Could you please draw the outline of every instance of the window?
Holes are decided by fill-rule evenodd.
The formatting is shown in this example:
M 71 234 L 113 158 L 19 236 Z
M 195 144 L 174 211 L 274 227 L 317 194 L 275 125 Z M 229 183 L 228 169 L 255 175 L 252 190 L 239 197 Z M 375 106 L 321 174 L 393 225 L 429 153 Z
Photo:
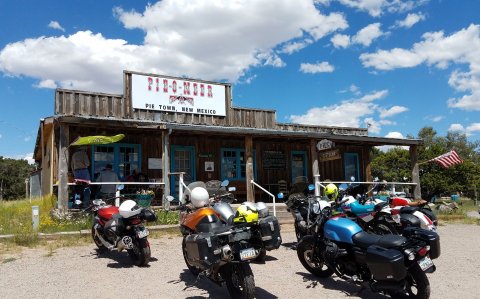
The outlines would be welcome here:
M 356 182 L 357 181 L 361 181 L 359 167 L 359 162 L 358 153 L 345 153 L 344 156 L 344 165 L 345 179 L 346 181 L 350 181 L 352 176 L 353 177 L 354 177 Z
M 114 170 L 122 181 L 131 174 L 134 169 L 141 171 L 141 161 L 140 157 L 141 153 L 141 146 L 137 144 L 110 144 L 108 145 L 94 145 L 92 148 L 93 154 L 92 173 L 93 173 L 92 177 L 96 178 L 99 172 L 108 164 L 112 164 Z
M 221 175 L 222 179 L 234 180 L 238 180 L 245 179 L 246 175 L 246 163 L 245 150 L 241 149 L 236 149 L 229 148 L 225 149 L 221 149 Z M 255 171 L 255 152 L 254 150 L 253 155 L 254 173 Z
M 306 165 L 307 165 L 306 158 L 306 152 L 304 151 L 292 151 L 291 154 L 291 165 L 292 177 L 291 175 L 292 182 L 294 181 L 296 177 L 305 177 L 307 176 L 307 172 Z

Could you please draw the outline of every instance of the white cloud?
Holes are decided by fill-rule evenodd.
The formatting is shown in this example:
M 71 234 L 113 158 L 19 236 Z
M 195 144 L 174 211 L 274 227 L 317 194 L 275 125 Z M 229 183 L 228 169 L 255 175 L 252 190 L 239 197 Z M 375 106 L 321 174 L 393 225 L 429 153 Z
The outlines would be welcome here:
M 379 17 L 383 14 L 385 10 L 391 13 L 401 12 L 400 13 L 412 10 L 413 9 L 428 2 L 430 0 L 420 0 L 416 1 L 410 0 L 406 1 L 402 0 L 337 0 L 341 3 L 349 7 L 368 12 L 371 16 L 375 17 Z
M 410 148 L 407 146 L 391 146 L 387 145 L 385 146 L 379 146 L 375 147 L 377 148 L 383 152 L 386 152 L 393 148 L 401 148 L 407 150 Z M 404 139 L 406 139 L 405 138 L 402 133 L 398 132 L 390 132 L 384 136 L 388 138 Z
M 352 38 L 352 43 L 361 44 L 365 46 L 369 46 L 372 42 L 375 39 L 383 35 L 384 34 L 381 30 L 380 28 L 381 24 L 379 23 L 374 23 L 365 27 L 358 31 L 356 35 Z
M 50 21 L 50 23 L 48 25 L 49 28 L 55 29 L 65 32 L 65 29 L 61 26 L 59 22 L 55 21 Z
M 143 12 L 125 11 L 119 7 L 115 9 L 115 15 L 126 29 L 141 29 L 145 35 L 143 44 L 131 44 L 122 39 L 106 38 L 102 34 L 89 31 L 80 31 L 68 36 L 31 38 L 9 44 L 0 50 L 0 71 L 7 75 L 32 77 L 39 80 L 39 87 L 54 82 L 60 87 L 118 93 L 122 92 L 123 70 L 130 70 L 212 80 L 225 80 L 235 82 L 246 73 L 250 67 L 268 65 L 278 67 L 283 66 L 285 62 L 275 52 L 278 48 L 294 41 L 316 41 L 333 32 L 347 28 L 348 24 L 343 14 L 339 13 L 321 14 L 311 0 L 282 0 L 274 1 L 268 0 L 246 1 L 165 0 L 147 6 Z
M 380 50 L 375 53 L 365 53 L 360 55 L 360 59 L 365 67 L 371 67 L 381 70 L 390 70 L 401 68 L 415 67 L 423 63 L 442 69 L 446 68 L 451 64 L 468 65 L 469 70 L 464 72 L 457 70 L 451 73 L 448 83 L 455 89 L 466 94 L 458 98 L 452 98 L 447 101 L 449 107 L 467 110 L 473 110 L 480 111 L 480 25 L 476 25 L 472 24 L 467 28 L 460 30 L 446 37 L 442 31 L 425 33 L 422 41 L 414 44 L 411 49 L 405 49 L 397 48 L 390 50 Z
M 374 40 L 386 34 L 380 29 L 381 25 L 380 23 L 372 23 L 361 29 L 353 36 L 351 37 L 347 35 L 341 34 L 335 34 L 330 40 L 335 48 L 346 48 L 352 45 L 356 44 L 360 44 L 366 47 L 371 45 Z
M 57 88 L 57 84 L 53 80 L 47 79 L 48 80 L 43 80 L 38 83 L 35 87 L 40 88 L 44 88 L 53 89 Z
M 460 124 L 451 124 L 448 130 L 450 132 L 459 132 L 465 134 L 467 135 L 465 136 L 470 136 L 477 132 L 480 132 L 480 123 L 473 123 L 465 127 Z
M 408 108 L 401 106 L 394 106 L 388 109 L 381 109 L 380 113 L 380 117 L 383 118 L 385 118 L 393 116 L 400 113 L 408 111 Z
M 32 165 L 35 164 L 35 161 L 33 157 L 33 153 L 30 153 L 26 154 L 23 158 L 24 161 L 25 159 L 28 163 L 28 164 Z
M 388 94 L 388 90 L 381 90 L 383 91 L 373 92 L 368 94 L 360 98 L 343 101 L 339 104 L 329 105 L 331 106 L 316 107 L 309 109 L 304 115 L 290 115 L 289 120 L 295 123 L 334 126 L 359 127 L 363 124 L 366 124 L 365 121 L 371 118 L 371 123 L 373 123 L 372 115 L 378 112 L 380 107 L 374 101 L 385 98 Z M 378 126 L 382 123 L 378 122 Z
M 425 15 L 421 13 L 415 14 L 417 13 L 409 13 L 404 20 L 398 21 L 396 22 L 394 27 L 397 27 L 410 28 L 417 23 L 426 19 Z
M 318 73 L 332 72 L 336 69 L 331 65 L 327 62 L 320 62 L 315 64 L 306 63 L 302 63 L 300 67 L 300 71 L 304 73 L 309 73 L 313 74 Z
M 342 34 L 335 34 L 331 39 L 331 41 L 334 47 L 337 48 L 346 48 L 350 45 L 351 41 L 350 40 L 350 36 Z
M 429 116 L 425 117 L 425 119 L 433 122 L 438 122 L 444 119 L 446 117 L 442 116 Z
M 285 44 L 281 50 L 278 52 L 282 53 L 291 54 L 299 51 L 304 48 L 313 43 L 313 40 L 309 39 L 307 39 L 302 41 L 296 42 L 292 42 Z

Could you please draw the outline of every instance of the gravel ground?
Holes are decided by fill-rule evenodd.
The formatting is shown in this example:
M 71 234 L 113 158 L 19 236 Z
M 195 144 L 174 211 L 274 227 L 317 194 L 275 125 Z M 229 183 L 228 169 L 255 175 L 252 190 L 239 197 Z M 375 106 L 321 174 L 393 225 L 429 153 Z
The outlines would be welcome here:
M 119 253 L 113 252 L 98 255 L 93 244 L 84 246 L 61 248 L 51 252 L 46 249 L 28 249 L 14 255 L 0 254 L 0 298 L 122 298 L 126 297 L 153 298 L 228 298 L 228 294 L 225 286 L 220 286 L 206 279 L 197 280 L 186 270 L 181 251 L 181 238 L 177 236 L 167 236 L 150 240 L 152 251 L 152 259 L 148 268 L 132 267 L 126 252 Z M 251 264 L 255 278 L 257 298 L 386 298 L 367 289 L 358 293 L 360 287 L 347 283 L 335 277 L 321 281 L 308 273 L 301 265 L 292 247 L 294 243 L 293 225 L 283 225 L 282 229 L 283 245 L 277 250 L 269 252 L 266 264 Z M 431 286 L 431 298 L 480 298 L 478 287 L 480 246 L 480 226 L 451 224 L 439 227 L 443 254 L 435 262 L 438 271 L 429 275 Z

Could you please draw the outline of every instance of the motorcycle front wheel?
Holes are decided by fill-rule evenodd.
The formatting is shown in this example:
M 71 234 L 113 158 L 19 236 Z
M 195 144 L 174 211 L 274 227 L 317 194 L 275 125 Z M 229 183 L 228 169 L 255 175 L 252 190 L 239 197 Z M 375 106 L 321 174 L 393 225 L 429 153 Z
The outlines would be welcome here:
M 406 279 L 406 286 L 404 291 L 400 292 L 390 293 L 391 298 L 396 299 L 410 298 L 419 299 L 426 299 L 430 298 L 430 286 L 429 281 L 425 273 L 421 270 L 420 266 L 416 265 L 408 270 Z
M 326 265 L 324 260 L 322 256 L 321 256 L 315 252 L 315 245 L 314 240 L 307 238 L 303 238 L 297 246 L 297 255 L 304 268 L 314 275 L 321 278 L 326 278 L 331 276 L 335 272 Z
M 100 240 L 96 235 L 96 232 L 94 227 L 92 226 L 91 232 L 92 238 L 99 251 L 103 251 L 107 249 L 106 248 Z
M 255 287 L 254 276 L 251 270 L 250 264 L 246 263 L 230 263 L 223 266 L 224 273 L 224 279 L 229 293 L 232 298 L 237 299 L 249 299 L 254 298 L 255 291 Z
M 198 276 L 198 275 L 201 271 L 201 269 L 189 263 L 188 259 L 187 258 L 186 241 L 184 236 L 182 243 L 182 249 L 184 260 L 189 270 L 194 276 Z
M 127 251 L 131 259 L 136 266 L 147 266 L 150 260 L 151 254 L 150 246 L 148 241 L 147 238 L 137 239 L 138 238 L 133 238 L 132 243 L 133 241 L 133 247 L 132 249 L 128 249 Z

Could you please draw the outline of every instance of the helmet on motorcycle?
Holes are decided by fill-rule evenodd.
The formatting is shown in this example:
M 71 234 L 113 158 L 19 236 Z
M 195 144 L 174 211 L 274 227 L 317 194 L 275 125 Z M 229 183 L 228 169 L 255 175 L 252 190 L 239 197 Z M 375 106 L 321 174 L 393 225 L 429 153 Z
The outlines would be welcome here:
M 122 217 L 127 218 L 140 214 L 142 210 L 142 207 L 138 206 L 136 202 L 132 200 L 126 200 L 120 205 L 119 209 L 119 213 Z
M 328 199 L 332 200 L 336 200 L 338 196 L 338 189 L 336 185 L 332 183 L 329 183 L 325 188 L 325 194 L 328 198 Z
M 269 214 L 269 210 L 267 206 L 264 202 L 257 202 L 256 205 L 257 211 L 258 209 L 259 216 L 260 218 L 267 217 Z
M 191 202 L 195 208 L 199 208 L 204 207 L 209 204 L 209 196 L 208 192 L 205 188 L 201 187 L 195 187 L 191 192 L 190 198 Z
M 246 202 L 248 203 L 243 203 L 238 207 L 233 220 L 234 223 L 248 223 L 257 222 L 258 220 L 258 213 L 257 209 L 254 204 L 250 203 Z

